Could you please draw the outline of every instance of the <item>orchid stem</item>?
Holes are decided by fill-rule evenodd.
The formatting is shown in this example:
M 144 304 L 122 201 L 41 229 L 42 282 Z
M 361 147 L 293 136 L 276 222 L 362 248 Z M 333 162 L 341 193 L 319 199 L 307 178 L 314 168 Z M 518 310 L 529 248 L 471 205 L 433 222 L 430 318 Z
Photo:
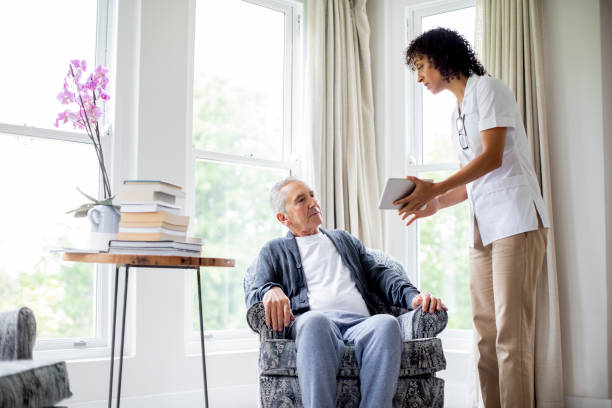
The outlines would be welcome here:
M 80 108 L 80 114 L 87 134 L 94 146 L 102 174 L 103 179 L 104 199 L 112 198 L 110 184 L 104 161 L 103 151 L 99 131 L 99 126 L 97 121 L 95 121 L 95 137 L 94 134 L 94 130 L 87 114 L 77 81 L 72 65 L 70 63 L 70 72 L 77 89 Z M 93 94 L 93 103 L 95 106 L 96 99 L 94 89 Z

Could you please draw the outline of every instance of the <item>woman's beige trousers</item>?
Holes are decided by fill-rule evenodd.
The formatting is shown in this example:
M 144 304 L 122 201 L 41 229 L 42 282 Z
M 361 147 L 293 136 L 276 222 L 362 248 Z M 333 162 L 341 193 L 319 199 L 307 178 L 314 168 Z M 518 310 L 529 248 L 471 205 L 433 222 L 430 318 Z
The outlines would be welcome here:
M 476 224 L 474 248 L 470 248 L 470 288 L 476 344 L 475 350 L 478 374 L 482 398 L 486 408 L 507 407 L 528 408 L 534 406 L 534 329 L 536 298 L 536 283 L 541 270 L 546 249 L 546 229 L 542 228 L 500 239 L 484 247 Z

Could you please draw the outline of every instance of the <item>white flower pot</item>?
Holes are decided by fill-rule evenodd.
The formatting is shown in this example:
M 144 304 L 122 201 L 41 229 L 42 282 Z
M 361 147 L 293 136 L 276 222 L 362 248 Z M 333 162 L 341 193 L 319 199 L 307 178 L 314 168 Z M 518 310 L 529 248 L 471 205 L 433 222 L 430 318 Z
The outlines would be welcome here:
M 114 207 L 105 205 L 97 205 L 90 209 L 88 213 L 88 217 L 91 223 L 90 241 L 89 246 L 91 249 L 104 250 L 108 250 L 109 241 L 117 238 L 120 218 L 120 213 Z

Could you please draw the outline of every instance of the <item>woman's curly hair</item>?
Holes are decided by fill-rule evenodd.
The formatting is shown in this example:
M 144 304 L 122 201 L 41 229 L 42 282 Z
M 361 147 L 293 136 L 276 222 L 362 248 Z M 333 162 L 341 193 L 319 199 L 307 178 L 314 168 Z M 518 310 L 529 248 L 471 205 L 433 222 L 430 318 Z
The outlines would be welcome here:
M 460 78 L 460 73 L 469 78 L 470 74 L 485 75 L 486 71 L 476 57 L 474 52 L 468 41 L 455 31 L 445 28 L 436 28 L 425 32 L 413 40 L 409 45 L 406 51 L 406 63 L 411 70 L 415 70 L 415 58 L 419 57 L 428 59 L 440 73 L 448 83 L 452 77 Z

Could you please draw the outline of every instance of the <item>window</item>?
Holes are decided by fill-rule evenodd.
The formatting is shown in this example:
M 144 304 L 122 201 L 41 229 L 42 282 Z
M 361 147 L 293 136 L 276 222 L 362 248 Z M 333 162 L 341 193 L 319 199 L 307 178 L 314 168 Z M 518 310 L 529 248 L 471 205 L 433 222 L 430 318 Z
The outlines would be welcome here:
M 107 279 L 92 264 L 62 264 L 60 254 L 51 252 L 52 247 L 84 246 L 88 239 L 89 222 L 85 219 L 77 219 L 66 213 L 85 201 L 75 187 L 96 194 L 100 187 L 96 155 L 85 134 L 66 128 L 57 129 L 53 126 L 58 112 L 63 108 L 55 98 L 60 91 L 71 58 L 86 59 L 91 66 L 96 62 L 103 64 L 105 48 L 97 45 L 106 34 L 106 21 L 100 17 L 108 5 L 106 0 L 61 0 L 55 1 L 35 0 L 25 2 L 5 2 L 0 5 L 0 38 L 18 38 L 18 41 L 1 41 L 0 50 L 4 61 L 0 70 L 0 182 L 4 193 L 0 202 L 0 231 L 0 310 L 11 310 L 23 305 L 32 308 L 37 318 L 37 350 L 80 348 L 84 345 L 101 345 L 105 339 L 104 310 Z
M 419 220 L 416 227 L 410 230 L 408 239 L 410 250 L 416 253 L 413 266 L 418 272 L 420 289 L 432 292 L 442 297 L 450 310 L 449 328 L 460 329 L 471 329 L 472 325 L 469 289 L 468 254 L 469 213 L 468 202 L 443 210 L 433 217 Z M 448 91 L 434 96 L 422 86 L 416 84 L 414 74 L 409 73 L 407 98 L 413 98 L 413 102 L 406 104 L 413 110 L 408 116 L 416 119 L 413 124 L 412 137 L 408 144 L 409 155 L 414 158 L 414 164 L 409 167 L 409 173 L 437 181 L 442 180 L 459 169 L 458 161 L 450 140 L 451 122 L 451 114 L 456 104 L 456 98 Z M 424 9 L 416 10 L 409 19 L 407 37 L 409 41 L 420 33 L 436 27 L 447 27 L 455 30 L 464 36 L 470 43 L 474 45 L 475 9 L 472 2 L 461 1 Z
M 265 242 L 282 234 L 282 227 L 275 219 L 268 203 L 269 189 L 277 181 L 296 172 L 298 166 L 295 129 L 300 72 L 299 65 L 300 57 L 299 26 L 301 10 L 297 4 L 281 1 L 197 0 L 196 7 L 194 66 L 193 127 L 195 203 L 193 232 L 204 239 L 204 255 L 236 258 L 236 268 L 205 268 L 203 280 L 204 322 L 208 336 L 223 338 L 223 331 L 247 330 L 242 280 L 244 272 Z M 197 308 L 197 285 L 193 282 L 189 290 L 192 294 L 190 329 L 199 330 Z

